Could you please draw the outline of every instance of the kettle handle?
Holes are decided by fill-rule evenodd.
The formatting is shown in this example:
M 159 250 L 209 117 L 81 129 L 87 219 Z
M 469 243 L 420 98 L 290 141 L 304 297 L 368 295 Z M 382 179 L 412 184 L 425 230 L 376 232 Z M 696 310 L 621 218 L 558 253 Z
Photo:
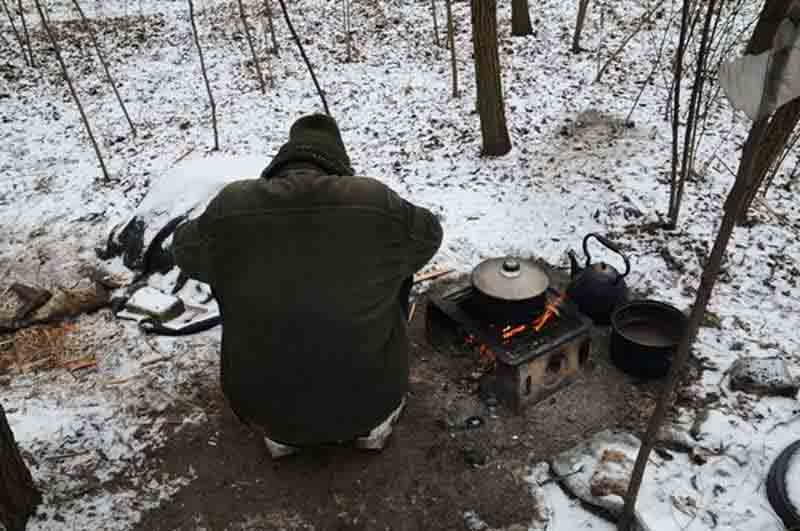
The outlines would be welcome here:
M 623 259 L 625 265 L 625 269 L 624 273 L 620 274 L 614 282 L 617 283 L 630 273 L 630 263 L 628 259 L 617 245 L 602 235 L 595 233 L 588 233 L 583 240 L 583 250 L 586 257 L 586 267 L 589 267 L 591 261 L 591 257 L 588 250 L 588 240 L 593 237 L 599 241 L 603 245 L 607 248 L 616 253 Z

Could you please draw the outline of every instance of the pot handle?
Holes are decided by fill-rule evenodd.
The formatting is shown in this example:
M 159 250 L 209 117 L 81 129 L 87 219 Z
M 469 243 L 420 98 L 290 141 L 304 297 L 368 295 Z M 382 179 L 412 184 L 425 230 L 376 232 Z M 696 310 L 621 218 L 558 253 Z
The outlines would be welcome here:
M 588 250 L 588 240 L 593 237 L 599 241 L 603 245 L 610 250 L 618 254 L 623 260 L 625 265 L 625 269 L 624 273 L 620 274 L 614 282 L 617 283 L 630 273 L 630 263 L 627 257 L 623 253 L 621 249 L 613 242 L 601 235 L 596 233 L 590 233 L 583 239 L 583 250 L 586 257 L 586 267 L 589 267 L 591 261 L 591 257 Z

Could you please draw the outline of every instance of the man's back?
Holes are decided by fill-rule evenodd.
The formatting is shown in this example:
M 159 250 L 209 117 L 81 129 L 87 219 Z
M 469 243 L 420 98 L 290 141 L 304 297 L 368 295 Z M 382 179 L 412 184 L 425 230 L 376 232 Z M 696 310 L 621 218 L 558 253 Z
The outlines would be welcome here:
M 233 408 L 242 417 L 263 427 L 270 438 L 291 445 L 307 445 L 347 439 L 370 430 L 398 405 L 406 390 L 408 375 L 406 323 L 400 300 L 403 283 L 431 258 L 441 244 L 441 226 L 432 214 L 405 201 L 378 181 L 365 178 L 332 176 L 307 168 L 284 170 L 279 177 L 236 182 L 225 188 L 199 219 L 178 231 L 174 242 L 179 265 L 192 276 L 211 282 L 223 314 L 222 386 Z

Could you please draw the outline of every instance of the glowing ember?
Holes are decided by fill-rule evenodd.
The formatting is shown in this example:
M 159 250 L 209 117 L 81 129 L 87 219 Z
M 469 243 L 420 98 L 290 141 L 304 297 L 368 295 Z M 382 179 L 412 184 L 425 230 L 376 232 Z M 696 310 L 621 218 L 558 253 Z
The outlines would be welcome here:
M 532 329 L 537 332 L 541 330 L 547 323 L 560 314 L 559 307 L 561 303 L 564 299 L 565 295 L 561 295 L 552 302 L 545 305 L 545 311 L 530 323 L 512 327 L 510 325 L 503 328 L 501 336 L 504 341 L 508 341 L 515 336 L 529 329 Z
M 479 343 L 474 336 L 470 334 L 471 335 L 466 336 L 464 340 L 466 345 L 477 346 L 478 351 L 480 356 L 479 360 L 481 365 L 485 367 L 493 366 L 496 360 L 496 356 L 488 346 L 482 343 Z

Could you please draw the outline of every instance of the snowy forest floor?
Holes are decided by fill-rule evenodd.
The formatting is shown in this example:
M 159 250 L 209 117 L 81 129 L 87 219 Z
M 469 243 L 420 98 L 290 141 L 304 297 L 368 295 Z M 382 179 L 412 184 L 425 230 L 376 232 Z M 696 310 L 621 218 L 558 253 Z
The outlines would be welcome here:
M 483 258 L 509 254 L 538 257 L 563 268 L 566 249 L 578 247 L 585 233 L 601 232 L 618 241 L 633 261 L 630 283 L 639 294 L 689 308 L 736 169 L 747 124 L 721 97 L 712 107 L 678 227 L 672 231 L 652 229 L 667 210 L 671 128 L 665 118 L 671 46 L 651 78 L 663 34 L 677 7 L 669 6 L 629 44 L 598 84 L 592 82 L 598 69 L 649 7 L 648 2 L 622 0 L 590 14 L 581 55 L 569 54 L 575 5 L 558 0 L 531 2 L 534 36 L 510 37 L 510 2 L 500 2 L 500 55 L 513 152 L 498 159 L 480 158 L 480 127 L 475 105 L 468 2 L 454 3 L 462 95 L 451 99 L 448 50 L 433 46 L 429 2 L 399 0 L 353 2 L 355 62 L 346 63 L 339 2 L 299 0 L 289 7 L 338 121 L 357 172 L 382 179 L 397 192 L 441 215 L 446 240 L 433 262 L 467 272 Z M 452 429 L 478 405 L 443 401 L 442 388 L 452 386 L 445 360 L 428 351 L 416 316 L 412 398 L 389 449 L 376 457 L 337 449 L 274 465 L 226 409 L 217 384 L 219 330 L 181 339 L 143 337 L 135 326 L 103 311 L 77 319 L 65 333 L 98 364 L 90 369 L 29 371 L 0 381 L 0 399 L 45 500 L 29 529 L 462 529 L 465 525 L 527 528 L 538 517 L 549 516 L 549 530 L 613 529 L 551 483 L 543 488 L 530 479 L 528 468 L 603 428 L 641 429 L 653 391 L 627 379 L 598 354 L 585 386 L 571 389 L 552 411 L 545 404 L 518 419 L 501 413 L 476 431 Z M 132 137 L 70 1 L 49 0 L 52 20 L 114 180 L 104 182 L 54 56 L 32 9 L 27 14 L 39 68 L 28 68 L 12 47 L 0 47 L 0 294 L 15 280 L 49 288 L 75 286 L 114 226 L 126 220 L 150 191 L 199 167 L 226 179 L 255 176 L 285 139 L 292 120 L 321 107 L 304 66 L 279 18 L 280 56 L 271 60 L 274 81 L 264 96 L 259 90 L 234 1 L 197 0 L 198 23 L 220 116 L 221 150 L 228 162 L 212 165 L 210 115 L 184 2 L 85 1 L 83 6 L 97 28 L 140 135 Z M 694 354 L 703 374 L 682 389 L 675 427 L 710 454 L 702 466 L 682 454 L 649 469 L 640 505 L 652 530 L 781 530 L 764 496 L 763 481 L 772 458 L 798 434 L 800 406 L 795 398 L 755 397 L 728 389 L 725 375 L 736 358 L 779 356 L 797 373 L 800 366 L 799 207 L 796 182 L 781 174 L 747 226 L 737 229 Z M 263 61 L 267 60 L 257 2 L 249 2 Z M 572 403 L 563 431 L 548 426 Z M 13 35 L 4 20 L 0 29 L 10 42 Z

